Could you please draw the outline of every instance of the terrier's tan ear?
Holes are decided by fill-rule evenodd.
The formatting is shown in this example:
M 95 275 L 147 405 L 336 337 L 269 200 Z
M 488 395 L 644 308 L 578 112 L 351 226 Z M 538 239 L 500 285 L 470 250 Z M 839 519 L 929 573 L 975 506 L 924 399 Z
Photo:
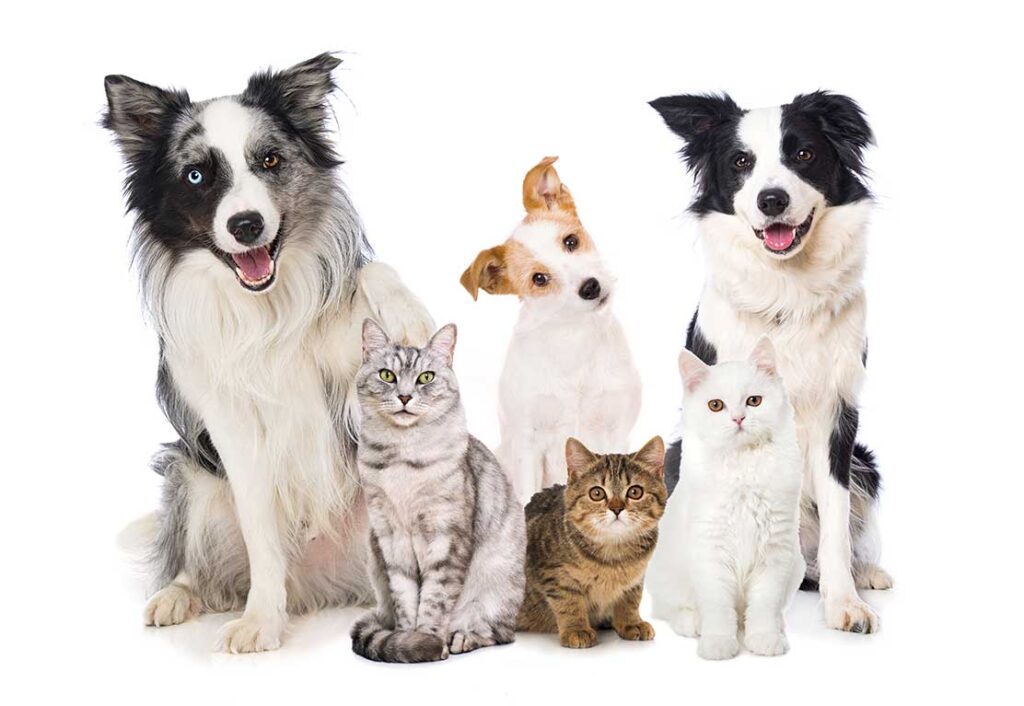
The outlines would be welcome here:
M 465 270 L 460 279 L 462 285 L 471 295 L 475 301 L 478 296 L 478 290 L 482 289 L 491 294 L 510 294 L 515 292 L 508 277 L 506 265 L 506 248 L 503 244 L 495 247 L 480 252 L 472 264 Z
M 567 465 L 568 478 L 572 480 L 582 473 L 588 468 L 595 463 L 597 457 L 581 442 L 575 438 L 571 437 L 566 440 L 565 450 Z
M 575 204 L 567 187 L 562 184 L 556 171 L 552 165 L 559 157 L 553 156 L 543 159 L 527 173 L 523 185 L 523 200 L 524 206 L 528 213 L 560 211 L 576 216 Z
M 664 473 L 664 463 L 665 449 L 663 440 L 660 436 L 656 436 L 651 439 L 638 451 L 632 456 L 637 462 L 649 467 L 653 470 L 658 477 L 663 477 Z

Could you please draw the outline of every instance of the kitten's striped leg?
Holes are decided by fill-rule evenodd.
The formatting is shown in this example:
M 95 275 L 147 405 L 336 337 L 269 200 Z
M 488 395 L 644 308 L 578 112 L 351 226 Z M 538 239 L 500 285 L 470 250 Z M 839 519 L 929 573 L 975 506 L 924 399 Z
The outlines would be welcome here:
M 588 648 L 596 644 L 597 638 L 596 632 L 591 626 L 589 621 L 588 608 L 584 593 L 579 587 L 570 585 L 561 585 L 547 589 L 545 597 L 554 615 L 558 628 L 561 646 L 571 648 Z
M 639 607 L 642 596 L 642 584 L 638 584 L 626 592 L 614 608 L 613 613 L 612 625 L 619 637 L 625 640 L 637 640 L 644 641 L 653 639 L 655 634 L 653 627 L 639 616 Z

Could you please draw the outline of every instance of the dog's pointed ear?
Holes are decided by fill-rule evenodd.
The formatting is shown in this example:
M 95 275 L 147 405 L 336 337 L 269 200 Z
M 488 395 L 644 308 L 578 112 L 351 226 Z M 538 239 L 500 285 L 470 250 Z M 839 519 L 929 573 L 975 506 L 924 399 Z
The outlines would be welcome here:
M 102 119 L 102 125 L 113 132 L 124 155 L 129 161 L 156 148 L 168 117 L 190 105 L 189 96 L 183 92 L 166 90 L 144 83 L 123 75 L 109 75 L 104 79 L 108 108 Z
M 665 449 L 663 440 L 660 436 L 656 436 L 651 439 L 638 451 L 632 456 L 635 461 L 650 468 L 658 478 L 664 477 L 664 465 Z
M 362 329 L 362 341 L 363 363 L 367 362 L 371 354 L 383 348 L 388 345 L 390 341 L 385 331 L 377 322 L 370 318 L 366 318 L 363 322 Z
M 863 111 L 855 100 L 846 96 L 825 91 L 817 91 L 812 93 L 797 96 L 791 103 L 783 108 L 784 113 L 800 113 L 808 116 L 817 122 L 826 138 L 835 149 L 842 164 L 858 175 L 864 175 L 863 153 L 868 146 L 874 144 L 874 136 Z
M 543 159 L 528 172 L 524 179 L 523 186 L 523 203 L 527 213 L 561 211 L 576 217 L 576 208 L 569 190 L 561 181 L 553 165 L 558 156 L 550 156 Z
M 252 75 L 240 99 L 242 103 L 260 106 L 292 127 L 306 148 L 306 155 L 318 166 L 329 168 L 341 163 L 334 152 L 325 123 L 330 111 L 328 97 L 336 87 L 332 73 L 342 61 L 331 53 L 324 53 L 281 71 L 265 71 Z
M 459 281 L 476 301 L 478 294 L 478 290 L 482 289 L 491 294 L 510 294 L 515 292 L 508 275 L 506 259 L 507 249 L 503 244 L 480 252 L 471 265 L 465 270 Z
M 745 112 L 725 93 L 719 95 L 711 94 L 689 94 L 663 97 L 650 101 L 649 105 L 657 111 L 671 130 L 686 141 L 682 154 L 690 170 L 698 170 L 710 151 L 713 136 L 721 129 L 734 125 Z
M 678 365 L 681 377 L 687 392 L 691 392 L 706 378 L 710 371 L 710 367 L 689 350 L 684 348 L 680 353 L 678 360 Z
M 449 367 L 452 365 L 455 347 L 457 339 L 457 328 L 454 323 L 450 323 L 439 329 L 431 338 L 427 345 L 428 350 L 441 357 L 445 358 Z
M 567 473 L 570 481 L 575 479 L 597 461 L 597 456 L 592 452 L 581 442 L 573 437 L 569 437 L 566 442 L 565 447 L 565 451 L 567 466 Z

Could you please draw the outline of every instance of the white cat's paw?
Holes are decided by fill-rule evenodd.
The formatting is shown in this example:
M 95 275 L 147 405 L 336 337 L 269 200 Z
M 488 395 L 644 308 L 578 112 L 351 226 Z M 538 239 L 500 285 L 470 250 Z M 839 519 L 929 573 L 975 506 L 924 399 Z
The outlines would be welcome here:
M 677 612 L 675 616 L 670 620 L 670 625 L 674 632 L 685 637 L 694 638 L 699 635 L 699 628 L 698 615 L 694 609 L 684 608 Z
M 261 652 L 278 649 L 281 644 L 281 639 L 284 629 L 284 621 L 280 619 L 266 619 L 244 614 L 241 618 L 230 621 L 221 628 L 218 644 L 218 650 L 234 654 Z
M 848 632 L 868 634 L 878 631 L 879 621 L 877 615 L 871 607 L 858 597 L 854 595 L 832 600 L 825 600 L 825 615 L 826 625 L 830 628 Z
M 144 611 L 144 621 L 147 626 L 160 627 L 178 625 L 199 614 L 200 610 L 200 602 L 188 588 L 179 584 L 172 583 L 157 592 L 148 602 Z
M 789 649 L 789 645 L 786 636 L 781 632 L 769 632 L 763 633 L 746 634 L 744 637 L 744 646 L 751 652 L 758 655 L 769 656 L 784 655 Z
M 702 658 L 710 660 L 721 660 L 733 658 L 739 653 L 739 643 L 735 636 L 721 635 L 710 635 L 708 636 L 701 636 L 698 641 L 698 655 Z
M 857 588 L 863 589 L 888 590 L 893 587 L 893 578 L 882 568 L 872 564 L 861 568 L 856 572 L 854 577 Z

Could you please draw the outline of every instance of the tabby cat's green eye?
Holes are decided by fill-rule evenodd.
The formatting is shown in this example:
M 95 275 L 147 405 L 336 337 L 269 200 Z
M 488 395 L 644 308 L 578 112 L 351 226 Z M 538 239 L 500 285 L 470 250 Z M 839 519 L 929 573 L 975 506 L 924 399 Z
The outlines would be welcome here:
M 429 383 L 435 379 L 435 373 L 431 371 L 425 371 L 418 376 L 417 381 L 420 384 L 425 384 Z
M 394 372 L 388 369 L 381 369 L 379 372 L 380 379 L 387 383 L 391 383 L 395 382 L 396 378 Z

